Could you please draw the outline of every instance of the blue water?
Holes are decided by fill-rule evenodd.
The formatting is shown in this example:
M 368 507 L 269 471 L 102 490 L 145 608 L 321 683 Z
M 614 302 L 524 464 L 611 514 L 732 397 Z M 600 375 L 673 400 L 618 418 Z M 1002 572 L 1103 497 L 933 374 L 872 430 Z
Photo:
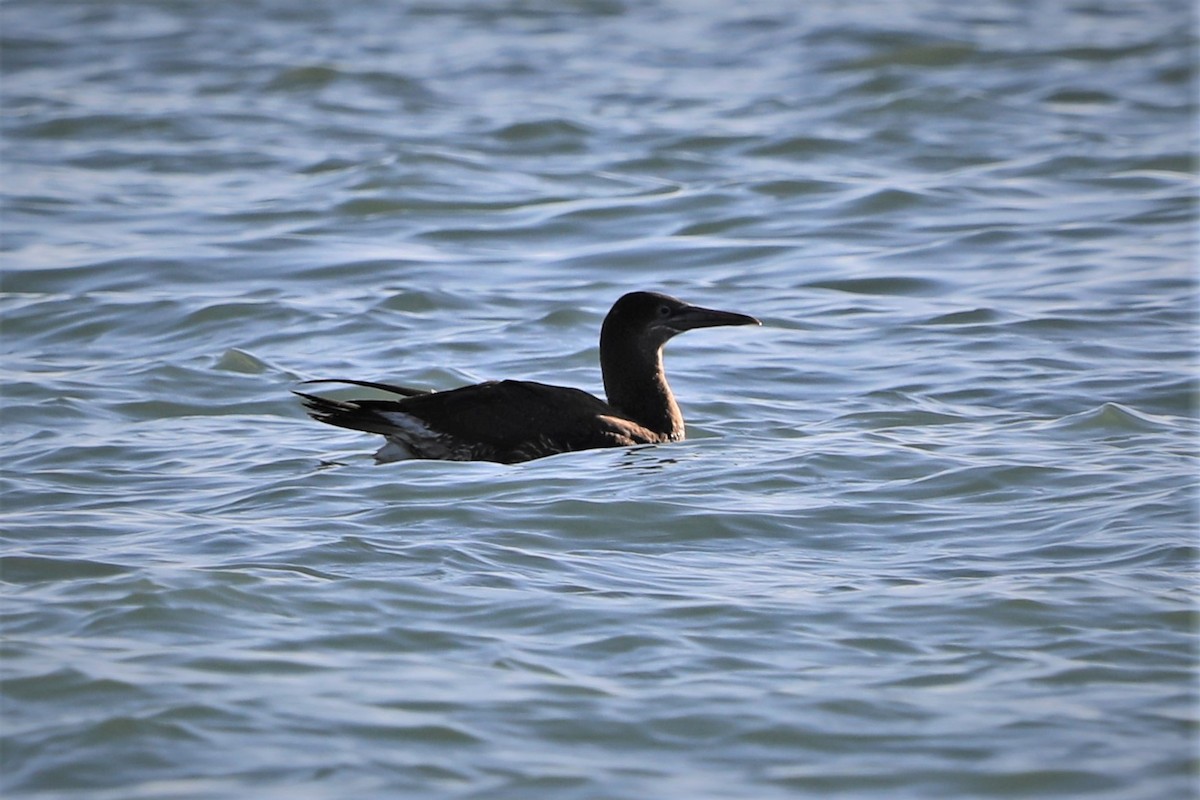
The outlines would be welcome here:
M 1198 798 L 1197 581 L 1197 19 L 1190 2 L 654 2 L 41 2 L 9 0 L 0 9 L 3 519 L 0 547 L 0 789 L 6 798 L 729 798 Z M 596 334 L 612 300 L 636 288 L 759 316 L 765 326 L 691 332 L 668 345 L 667 369 L 689 425 L 685 443 L 569 454 L 518 465 L 428 462 L 373 465 L 380 439 L 308 421 L 288 391 L 301 379 L 336 375 L 442 389 L 487 378 L 527 378 L 600 391 Z

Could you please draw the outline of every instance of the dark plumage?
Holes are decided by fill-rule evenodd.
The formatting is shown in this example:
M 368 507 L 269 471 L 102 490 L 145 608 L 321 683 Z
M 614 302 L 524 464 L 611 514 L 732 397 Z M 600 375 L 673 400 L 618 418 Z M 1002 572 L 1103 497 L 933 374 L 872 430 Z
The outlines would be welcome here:
M 619 298 L 605 318 L 600 339 L 600 358 L 607 403 L 579 389 L 515 380 L 492 381 L 441 392 L 431 392 L 375 382 L 335 379 L 307 383 L 336 382 L 375 388 L 399 395 L 401 399 L 340 401 L 296 391 L 312 418 L 336 426 L 383 435 L 388 441 L 375 456 L 380 462 L 409 458 L 488 461 L 515 463 L 567 451 L 676 441 L 684 438 L 684 421 L 662 371 L 662 347 L 670 338 L 684 331 L 702 327 L 761 324 L 751 316 L 691 306 L 667 295 L 636 291 Z

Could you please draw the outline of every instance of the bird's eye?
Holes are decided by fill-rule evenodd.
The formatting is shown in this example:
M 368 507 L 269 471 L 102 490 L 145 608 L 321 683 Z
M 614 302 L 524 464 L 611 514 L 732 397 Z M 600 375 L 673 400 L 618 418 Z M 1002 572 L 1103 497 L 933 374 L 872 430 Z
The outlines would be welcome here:
M 671 308 L 665 304 L 659 306 L 657 310 L 658 316 L 664 318 L 670 316 L 671 312 Z

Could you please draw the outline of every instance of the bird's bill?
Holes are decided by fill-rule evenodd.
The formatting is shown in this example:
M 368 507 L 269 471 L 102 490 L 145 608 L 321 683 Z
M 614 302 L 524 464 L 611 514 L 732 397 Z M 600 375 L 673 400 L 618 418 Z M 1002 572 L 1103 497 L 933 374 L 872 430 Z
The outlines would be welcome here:
M 684 331 L 697 328 L 721 326 L 750 325 L 761 325 L 760 320 L 748 315 L 733 312 L 711 309 L 691 305 L 687 305 L 677 310 L 670 318 L 669 325 L 678 331 Z

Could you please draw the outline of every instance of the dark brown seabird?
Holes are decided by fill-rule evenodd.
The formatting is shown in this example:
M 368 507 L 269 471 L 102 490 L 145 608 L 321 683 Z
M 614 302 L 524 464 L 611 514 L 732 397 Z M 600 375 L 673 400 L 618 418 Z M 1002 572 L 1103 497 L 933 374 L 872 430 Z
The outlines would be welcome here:
M 579 389 L 515 380 L 491 381 L 440 392 L 431 392 L 375 382 L 340 379 L 309 381 L 305 383 L 344 383 L 383 390 L 401 396 L 401 400 L 336 400 L 296 391 L 312 418 L 331 425 L 383 435 L 388 441 L 375 455 L 379 463 L 409 458 L 516 463 L 567 451 L 680 441 L 685 433 L 683 418 L 663 372 L 662 348 L 669 339 L 682 332 L 703 327 L 762 324 L 752 316 L 692 306 L 670 296 L 652 292 L 632 292 L 621 297 L 604 318 L 600 339 L 600 361 L 607 402 Z

